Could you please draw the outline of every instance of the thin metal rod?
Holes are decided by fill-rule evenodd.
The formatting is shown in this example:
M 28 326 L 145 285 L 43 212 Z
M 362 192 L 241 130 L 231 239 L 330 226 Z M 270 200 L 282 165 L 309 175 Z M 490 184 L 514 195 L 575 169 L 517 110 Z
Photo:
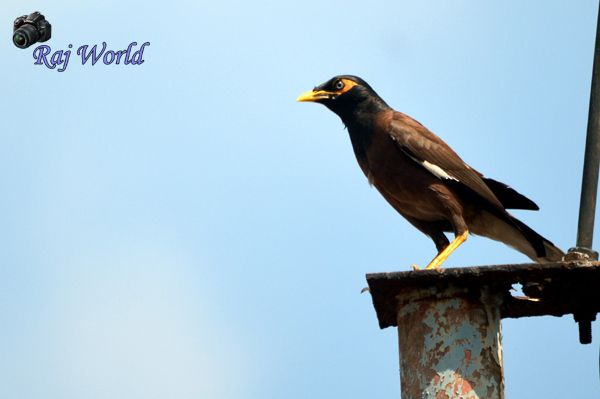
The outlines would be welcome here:
M 596 37 L 592 78 L 589 110 L 587 132 L 585 154 L 582 182 L 577 239 L 577 248 L 592 250 L 594 224 L 599 172 L 600 158 L 600 8 L 599 10 Z

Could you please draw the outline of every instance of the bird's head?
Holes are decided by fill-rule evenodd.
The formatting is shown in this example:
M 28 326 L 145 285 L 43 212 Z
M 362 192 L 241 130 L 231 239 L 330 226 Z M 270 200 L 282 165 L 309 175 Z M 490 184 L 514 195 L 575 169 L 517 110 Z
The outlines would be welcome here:
M 316 87 L 311 91 L 306 92 L 300 95 L 296 100 L 300 102 L 315 102 L 323 104 L 342 118 L 345 122 L 350 118 L 358 113 L 366 112 L 371 113 L 381 110 L 389 109 L 389 107 L 371 87 L 371 86 L 362 79 L 356 76 L 348 75 L 339 75 Z

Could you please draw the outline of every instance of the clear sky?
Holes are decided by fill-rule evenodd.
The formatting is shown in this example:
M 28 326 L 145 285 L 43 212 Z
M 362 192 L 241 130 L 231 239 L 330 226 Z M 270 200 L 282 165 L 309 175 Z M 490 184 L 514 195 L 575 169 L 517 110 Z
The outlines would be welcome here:
M 0 397 L 32 399 L 169 398 L 399 398 L 397 338 L 395 329 L 379 330 L 369 294 L 359 294 L 368 272 L 408 270 L 411 263 L 426 264 L 435 253 L 433 243 L 396 214 L 367 182 L 355 162 L 347 134 L 338 118 L 320 105 L 295 103 L 297 95 L 337 74 L 357 74 L 369 82 L 390 105 L 416 118 L 447 141 L 468 163 L 490 177 L 506 182 L 539 203 L 541 212 L 515 212 L 517 216 L 565 250 L 574 245 L 598 1 L 346 1 L 220 1 L 3 1 L 0 21 L 4 38 L 0 43 L 1 172 L 0 219 Z M 593 345 L 580 346 L 572 317 L 503 320 L 506 389 L 508 398 L 600 398 L 598 375 L 599 322 L 595 322 Z M 18 50 L 10 41 L 13 18 L 40 9 L 53 25 L 52 51 L 107 42 L 109 49 L 120 50 L 133 41 L 149 42 L 142 65 L 82 65 L 73 53 L 65 73 L 33 64 L 32 49 Z M 501 244 L 473 237 L 446 262 L 445 267 L 526 262 L 527 258 Z

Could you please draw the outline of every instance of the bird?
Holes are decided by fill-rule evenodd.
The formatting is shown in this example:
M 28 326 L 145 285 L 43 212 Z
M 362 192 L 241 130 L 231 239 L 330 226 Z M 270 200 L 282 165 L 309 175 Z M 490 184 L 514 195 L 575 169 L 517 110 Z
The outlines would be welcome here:
M 355 156 L 362 171 L 371 185 L 375 187 L 387 202 L 412 225 L 433 240 L 438 253 L 424 269 L 439 269 L 443 263 L 471 234 L 486 237 L 503 243 L 519 251 L 537 263 L 545 263 L 563 260 L 564 253 L 551 242 L 510 214 L 506 209 L 540 210 L 535 203 L 506 184 L 485 176 L 470 166 L 447 144 L 415 119 L 390 107 L 374 90 L 369 84 L 359 77 L 351 75 L 338 75 L 300 95 L 296 101 L 320 103 L 339 116 L 347 129 Z M 455 238 L 451 242 L 445 233 L 453 233 Z

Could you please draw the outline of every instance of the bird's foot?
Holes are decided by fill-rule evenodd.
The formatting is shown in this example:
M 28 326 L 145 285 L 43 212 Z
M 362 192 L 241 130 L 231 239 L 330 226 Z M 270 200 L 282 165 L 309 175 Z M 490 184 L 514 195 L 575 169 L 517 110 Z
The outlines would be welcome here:
M 443 263 L 443 259 L 442 261 L 440 261 L 436 258 L 425 267 L 425 270 L 430 270 L 434 269 L 435 270 L 439 270 L 442 263 Z
M 423 269 L 416 265 L 415 264 L 411 265 L 411 267 L 413 271 L 428 270 L 434 269 L 435 270 L 441 270 L 440 265 L 432 265 L 431 263 L 428 265 Z

